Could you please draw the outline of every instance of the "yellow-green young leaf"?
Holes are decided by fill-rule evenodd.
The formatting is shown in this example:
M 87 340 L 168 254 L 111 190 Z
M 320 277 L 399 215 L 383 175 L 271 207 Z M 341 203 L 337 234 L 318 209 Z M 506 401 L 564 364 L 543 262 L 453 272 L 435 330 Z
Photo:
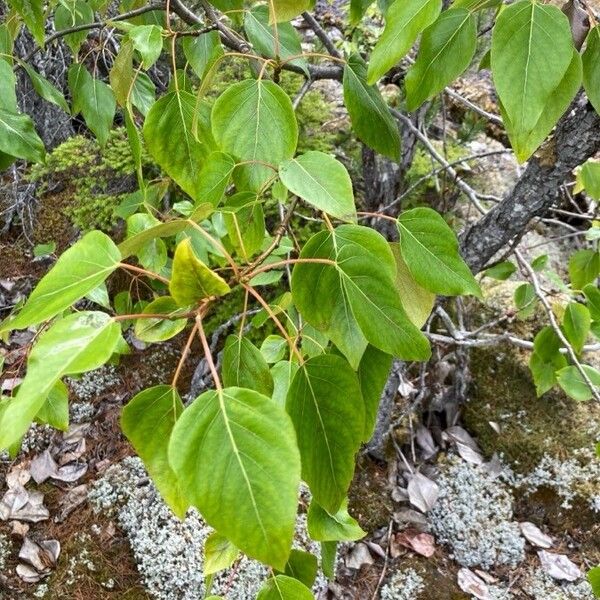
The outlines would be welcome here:
M 400 301 L 410 320 L 416 327 L 421 328 L 429 318 L 435 302 L 435 294 L 427 290 L 419 285 L 412 276 L 400 251 L 400 244 L 393 241 L 390 245 L 396 264 L 396 277 L 395 281 L 400 297 Z
M 205 542 L 204 551 L 204 559 L 203 572 L 206 577 L 231 566 L 239 555 L 239 551 L 229 540 L 219 533 L 215 531 L 209 535 Z
M 514 130 L 519 133 L 531 131 L 536 125 L 548 101 L 562 80 L 573 58 L 573 45 L 569 22 L 566 16 L 558 7 L 529 0 L 522 0 L 504 8 L 499 15 L 492 33 L 491 64 L 493 77 L 497 92 Z
M 589 401 L 593 396 L 592 391 L 583 378 L 576 366 L 572 365 L 559 370 L 557 373 L 558 382 L 560 386 L 567 395 L 577 401 Z M 581 365 L 591 383 L 595 389 L 600 389 L 600 371 L 588 365 Z
M 565 356 L 560 352 L 561 346 L 560 340 L 554 331 L 550 326 L 546 326 L 537 334 L 534 340 L 534 350 L 530 357 L 529 365 L 535 384 L 537 396 L 539 397 L 551 389 L 557 382 L 556 372 L 561 369 L 567 366 L 567 361 Z
M 65 375 L 73 375 L 94 369 L 104 364 L 111 356 L 120 338 L 120 325 L 111 319 L 108 314 L 97 312 L 81 312 L 69 315 L 54 324 L 39 337 L 28 358 L 27 373 L 16 394 L 0 415 L 0 448 L 7 449 L 23 436 L 31 423 L 42 407 L 48 395 L 59 379 Z
M 133 235 L 124 240 L 118 247 L 123 259 L 138 253 L 147 243 L 157 238 L 170 237 L 184 230 L 190 226 L 189 221 L 184 219 L 177 219 L 158 224 Z M 207 217 L 212 213 L 209 211 Z
M 186 496 L 200 511 L 207 523 L 216 529 L 242 551 L 248 555 L 281 570 L 285 567 L 290 551 L 294 532 L 298 490 L 300 479 L 300 458 L 291 421 L 288 415 L 269 398 L 255 391 L 239 388 L 227 388 L 204 393 L 185 409 L 174 428 L 169 447 L 169 461 L 176 473 Z
M 568 269 L 571 282 L 574 289 L 579 290 L 596 279 L 600 273 L 600 253 L 598 250 L 584 249 L 573 253 L 569 259 Z
M 352 127 L 361 141 L 381 154 L 387 156 L 393 160 L 400 160 L 400 137 L 397 123 L 391 114 L 377 87 L 366 84 L 366 65 L 360 55 L 354 54 L 349 57 L 344 69 L 343 83 L 344 95 L 344 102 L 347 108 L 351 119 Z
M 206 158 L 213 149 L 210 143 L 205 140 L 199 140 L 194 137 L 192 130 L 196 101 L 195 96 L 185 91 L 168 93 L 152 105 L 144 124 L 143 135 L 149 152 L 159 165 L 179 186 L 195 200 L 197 200 L 198 175 Z
M 126 108 L 130 104 L 132 86 L 135 76 L 133 66 L 133 61 L 134 49 L 131 40 L 125 40 L 121 45 L 118 53 L 114 60 L 109 75 L 110 84 L 119 105 Z
M 597 321 L 600 320 L 600 291 L 597 286 L 592 284 L 589 284 L 582 288 L 588 302 L 588 309 L 590 312 L 592 318 Z
M 245 261 L 249 261 L 252 255 L 261 249 L 265 236 L 265 224 L 262 204 L 254 192 L 240 192 L 230 197 L 222 208 L 223 220 L 229 236 L 229 241 L 236 251 Z
M 467 294 L 481 296 L 480 288 L 466 264 L 460 255 L 456 236 L 440 214 L 430 208 L 420 207 L 402 212 L 397 221 L 400 238 L 400 248 L 402 256 L 412 276 L 419 285 L 433 293 L 449 296 Z
M 122 257 L 117 247 L 107 235 L 99 231 L 91 231 L 69 249 L 63 253 L 54 266 L 41 280 L 31 294 L 23 308 L 14 319 L 5 321 L 0 327 L 0 331 L 15 329 L 21 329 L 38 324 L 53 317 L 96 288 L 116 269 Z
M 22 158 L 29 161 L 36 162 L 42 162 L 45 157 L 45 150 L 44 145 L 35 130 L 32 119 L 27 115 L 0 109 L 0 152 L 4 153 L 12 157 Z
M 582 56 L 583 64 L 583 85 L 589 100 L 596 111 L 600 114 L 600 25 L 597 25 L 588 33 L 586 49 Z
M 308 588 L 301 582 L 294 578 L 284 575 L 278 575 L 268 579 L 257 595 L 256 600 L 314 600 L 314 596 L 309 588 Z
M 44 46 L 44 27 L 45 23 L 44 6 L 43 0 L 9 0 L 8 4 L 19 13 L 27 27 L 33 36 L 38 45 Z
M 299 581 L 310 588 L 314 583 L 318 570 L 318 564 L 317 557 L 313 554 L 300 550 L 292 549 L 289 559 L 285 567 L 284 574 Z
M 580 353 L 586 341 L 589 334 L 591 321 L 590 313 L 587 307 L 582 304 L 575 302 L 571 302 L 567 307 L 563 316 L 562 327 L 567 338 L 576 353 Z
M 168 461 L 168 446 L 170 437 L 176 422 L 185 408 L 176 389 L 167 385 L 159 385 L 139 392 L 123 409 L 120 422 L 123 432 L 142 460 L 148 472 L 166 503 L 179 518 L 183 518 L 189 505 L 182 491 L 176 476 Z
M 25 62 L 20 62 L 20 64 L 28 74 L 34 89 L 41 98 L 58 106 L 67 113 L 70 113 L 68 105 L 62 93 L 46 79 L 38 73 L 35 69 Z
M 223 353 L 223 361 L 222 374 L 223 384 L 227 387 L 240 387 L 254 390 L 266 396 L 270 397 L 273 391 L 273 381 L 268 364 L 258 348 L 247 339 L 238 335 L 229 335 L 226 341 Z
M 243 161 L 254 161 L 265 162 L 276 166 L 293 156 L 297 145 L 298 129 L 295 115 L 290 98 L 278 85 L 269 80 L 247 80 L 230 86 L 217 99 L 212 110 L 211 121 L 214 138 L 222 151 L 229 153 Z M 256 191 L 274 174 L 274 170 L 256 163 L 241 166 L 238 176 L 238 188 Z
M 337 513 L 331 514 L 324 510 L 318 503 L 313 500 L 309 507 L 307 519 L 307 525 L 310 538 L 316 541 L 354 541 L 363 538 L 366 534 L 359 525 L 357 521 L 348 513 L 348 500 L 345 499 Z
M 180 306 L 185 307 L 196 304 L 201 300 L 213 296 L 221 296 L 229 293 L 230 287 L 219 275 L 211 271 L 209 267 L 196 257 L 193 250 L 190 238 L 186 238 L 179 243 L 175 251 L 173 262 L 172 273 L 169 288 L 172 297 Z
M 411 323 L 402 307 L 398 292 L 395 286 L 396 268 L 395 260 L 387 242 L 382 236 L 370 228 L 353 225 L 342 225 L 332 232 L 324 231 L 312 237 L 303 248 L 300 258 L 327 260 L 332 263 L 301 262 L 295 265 L 292 274 L 292 292 L 295 305 L 307 322 L 326 334 L 348 359 L 353 368 L 357 367 L 368 342 L 386 353 L 408 360 L 426 360 L 430 354 L 429 342 L 418 329 Z
M 513 262 L 507 261 L 503 261 L 485 270 L 484 273 L 485 276 L 490 277 L 497 280 L 503 281 L 507 279 L 516 272 L 517 269 Z
M 279 166 L 279 175 L 282 182 L 289 191 L 305 200 L 314 207 L 344 221 L 356 221 L 356 214 L 351 179 L 344 165 L 331 156 L 319 151 L 310 151 L 293 159 L 283 162 Z
M 314 0 L 274 0 L 269 3 L 270 9 L 270 23 L 289 21 L 303 12 L 314 6 Z
M 288 64 L 301 67 L 308 76 L 307 60 L 301 58 L 289 59 L 293 56 L 299 56 L 303 52 L 298 34 L 293 26 L 286 22 L 277 24 L 277 41 L 274 36 L 274 25 L 269 23 L 269 8 L 265 5 L 255 7 L 246 13 L 244 21 L 244 29 L 255 51 L 266 57 L 273 58 L 277 55 L 282 60 L 287 60 Z
M 83 0 L 72 0 L 69 2 L 60 3 L 57 8 L 54 15 L 54 24 L 57 31 L 68 29 L 76 26 L 89 24 L 94 21 L 94 15 L 91 6 Z M 74 55 L 77 55 L 83 42 L 88 36 L 89 30 L 84 29 L 65 35 L 63 38 L 71 50 Z
M 514 300 L 518 310 L 518 316 L 522 319 L 528 319 L 534 314 L 538 300 L 533 285 L 529 283 L 523 283 L 517 287 L 514 293 Z
M 191 67 L 198 77 L 202 79 L 213 64 L 224 52 L 218 31 L 212 31 L 196 36 L 189 36 L 184 38 L 183 43 L 184 54 Z
M 568 108 L 575 95 L 580 88 L 582 75 L 581 55 L 573 48 L 573 58 L 562 80 L 548 100 L 535 126 L 530 130 L 519 130 L 514 127 L 501 102 L 500 108 L 507 133 L 516 156 L 521 163 L 527 160 L 537 149 L 550 133 L 558 120 Z
M 405 78 L 408 111 L 413 111 L 425 101 L 443 90 L 445 86 L 459 76 L 470 64 L 475 52 L 477 43 L 477 26 L 475 16 L 464 8 L 450 8 L 442 13 L 423 33 L 416 61 L 409 70 Z
M 328 511 L 334 514 L 339 509 L 346 494 L 354 473 L 355 456 L 363 439 L 365 424 L 365 409 L 358 378 L 346 360 L 336 354 L 315 356 L 299 366 L 287 395 L 286 409 L 295 426 L 302 463 L 302 478 L 309 486 L 314 499 Z
M 357 373 L 365 408 L 365 427 L 362 441 L 366 442 L 370 440 L 375 427 L 380 400 L 392 366 L 392 356 L 379 350 L 370 344 L 366 349 L 361 359 Z
M 41 408 L 35 416 L 35 421 L 39 423 L 47 424 L 56 429 L 63 431 L 68 431 L 69 421 L 68 390 L 65 384 L 59 380 L 53 387 Z
M 185 328 L 187 322 L 186 318 L 177 319 L 172 317 L 176 316 L 178 311 L 183 310 L 171 296 L 162 296 L 152 301 L 144 307 L 142 313 L 147 314 L 163 314 L 167 317 L 171 317 L 162 319 L 158 318 L 141 318 L 136 320 L 134 332 L 137 338 L 142 341 L 149 343 L 163 342 L 173 337 Z
M 587 194 L 595 200 L 600 200 L 600 162 L 593 159 L 588 159 L 579 170 L 577 176 L 577 182 L 578 186 L 585 190 Z
M 128 32 L 128 36 L 132 42 L 134 47 L 142 58 L 142 65 L 144 69 L 149 69 L 158 59 L 162 51 L 163 46 L 161 29 L 155 25 L 140 25 L 135 27 Z
M 370 58 L 367 79 L 369 84 L 373 84 L 397 63 L 410 49 L 414 43 L 419 33 L 435 21 L 440 13 L 442 6 L 441 0 L 414 0 L 410 2 L 403 0 L 395 0 L 389 7 L 385 15 L 385 28 L 374 48 Z

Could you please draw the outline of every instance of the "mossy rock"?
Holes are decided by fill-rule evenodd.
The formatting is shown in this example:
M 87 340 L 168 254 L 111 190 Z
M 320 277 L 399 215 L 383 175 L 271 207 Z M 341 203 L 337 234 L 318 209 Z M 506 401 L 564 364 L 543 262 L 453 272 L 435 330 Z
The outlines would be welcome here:
M 547 454 L 565 459 L 571 456 L 574 450 L 593 447 L 600 427 L 600 407 L 591 402 L 579 403 L 567 397 L 559 390 L 553 390 L 538 398 L 527 364 L 529 353 L 516 348 L 504 349 L 494 348 L 475 349 L 471 356 L 471 372 L 472 380 L 470 400 L 465 406 L 464 417 L 467 428 L 476 435 L 483 451 L 489 458 L 495 452 L 503 455 L 517 473 L 527 473 Z M 498 434 L 490 422 L 497 424 L 501 430 Z

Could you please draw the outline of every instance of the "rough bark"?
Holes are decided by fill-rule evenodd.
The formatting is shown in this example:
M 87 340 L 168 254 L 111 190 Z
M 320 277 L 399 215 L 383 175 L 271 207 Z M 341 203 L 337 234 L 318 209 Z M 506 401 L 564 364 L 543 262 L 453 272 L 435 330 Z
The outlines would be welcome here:
M 560 120 L 552 137 L 546 142 L 529 162 L 523 174 L 509 194 L 461 236 L 461 252 L 466 261 L 474 272 L 479 272 L 496 253 L 508 244 L 519 240 L 531 220 L 547 211 L 557 199 L 561 185 L 568 179 L 573 169 L 581 164 L 600 150 L 600 117 L 589 103 L 584 95 L 580 94 L 573 103 L 570 109 Z

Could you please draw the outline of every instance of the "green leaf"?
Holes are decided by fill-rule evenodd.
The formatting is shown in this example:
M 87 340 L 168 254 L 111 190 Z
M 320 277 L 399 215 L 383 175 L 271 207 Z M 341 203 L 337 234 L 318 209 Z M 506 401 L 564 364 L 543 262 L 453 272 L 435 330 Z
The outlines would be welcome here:
M 396 161 L 400 160 L 400 136 L 397 122 L 391 114 L 377 87 L 368 85 L 366 81 L 366 65 L 360 55 L 352 54 L 345 65 L 343 78 L 344 102 L 347 108 L 351 119 L 352 127 L 361 141 L 378 152 Z
M 600 597 L 600 566 L 594 567 L 589 570 L 586 577 L 592 588 L 593 593 L 598 597 Z
M 321 542 L 321 567 L 324 575 L 329 579 L 333 579 L 335 575 L 335 569 L 337 554 L 337 542 Z
M 59 380 L 52 388 L 40 410 L 36 414 L 35 419 L 37 422 L 47 424 L 56 429 L 63 431 L 67 431 L 69 426 L 69 417 L 68 390 L 65 384 Z
M 339 509 L 346 494 L 354 473 L 355 457 L 364 436 L 365 420 L 365 409 L 357 376 L 349 365 L 342 357 L 334 355 L 322 355 L 311 358 L 299 367 L 288 392 L 286 407 L 296 430 L 302 465 L 302 478 L 309 486 L 315 500 L 332 514 Z
M 203 570 L 205 577 L 213 574 L 230 567 L 237 558 L 239 554 L 239 550 L 221 534 L 215 531 L 209 535 L 205 542 L 204 551 L 204 561 Z
M 580 353 L 586 341 L 589 334 L 591 321 L 590 313 L 587 307 L 582 304 L 575 302 L 570 302 L 566 308 L 563 318 L 562 327 L 567 338 L 576 353 Z
M 418 34 L 435 21 L 440 13 L 442 6 L 441 0 L 414 0 L 410 2 L 403 0 L 395 0 L 389 7 L 385 15 L 385 27 L 372 52 L 369 63 L 367 79 L 369 84 L 373 84 L 396 64 L 410 49 L 416 40 Z
M 289 21 L 304 11 L 309 10 L 314 3 L 313 0 L 272 0 L 269 5 L 271 7 L 270 20 L 271 23 L 276 22 L 280 23 L 281 22 Z
M 18 109 L 16 93 L 16 80 L 12 65 L 8 61 L 3 58 L 0 58 L 0 109 L 4 109 L 10 113 L 17 113 Z
M 156 100 L 156 91 L 155 86 L 151 79 L 143 72 L 139 72 L 135 79 L 131 93 L 131 102 L 140 112 L 144 116 L 146 117 Z
M 415 280 L 411 274 L 405 261 L 400 252 L 400 244 L 393 241 L 390 245 L 396 264 L 396 273 L 395 284 L 400 296 L 400 301 L 410 320 L 416 327 L 420 328 L 425 324 L 430 315 L 434 305 L 436 297 L 434 294 L 420 286 Z
M 588 159 L 581 168 L 578 174 L 577 181 L 590 197 L 591 197 L 595 200 L 600 200 L 600 162 L 593 159 Z
M 22 329 L 40 323 L 53 317 L 96 288 L 117 268 L 121 257 L 119 250 L 107 235 L 99 231 L 91 231 L 61 255 L 54 266 L 40 281 L 17 316 L 11 320 L 6 320 L 0 327 L 0 332 L 12 329 Z
M 229 86 L 217 99 L 212 110 L 212 132 L 220 149 L 244 161 L 256 161 L 269 163 L 275 167 L 293 156 L 297 144 L 298 130 L 296 119 L 290 98 L 278 85 L 268 80 L 247 80 Z M 248 164 L 240 167 L 240 183 L 237 189 L 248 189 L 256 191 L 274 174 L 273 170 L 260 164 Z
M 276 363 L 283 360 L 287 349 L 287 343 L 285 339 L 278 335 L 268 335 L 263 341 L 260 348 L 260 351 L 267 363 Z
M 515 289 L 514 296 L 514 300 L 519 312 L 518 313 L 519 318 L 526 319 L 530 317 L 534 314 L 537 304 L 537 297 L 533 285 L 529 283 L 523 283 Z
M 166 244 L 159 237 L 154 237 L 136 252 L 136 256 L 143 267 L 152 271 L 160 273 L 166 265 L 168 260 Z M 151 230 L 160 223 L 152 214 L 146 213 L 137 213 L 127 218 L 126 224 L 128 237 L 134 238 L 146 230 Z
M 490 277 L 497 280 L 503 281 L 507 279 L 516 272 L 517 268 L 511 261 L 503 261 L 483 271 L 485 276 Z
M 89 4 L 83 0 L 69 0 L 69 2 L 60 3 L 55 12 L 54 19 L 54 24 L 57 31 L 68 29 L 76 26 L 89 24 L 94 21 L 94 16 L 93 11 Z M 84 29 L 84 30 L 71 33 L 63 36 L 63 38 L 75 56 L 79 53 L 79 50 L 84 40 L 86 40 L 90 30 Z
M 500 108 L 505 127 L 515 154 L 520 162 L 527 160 L 537 149 L 551 132 L 559 118 L 564 114 L 576 94 L 580 88 L 582 75 L 581 57 L 577 51 L 573 48 L 573 58 L 563 78 L 558 86 L 550 96 L 535 126 L 530 130 L 520 130 L 514 127 L 500 102 Z
M 249 261 L 251 256 L 261 249 L 265 234 L 265 227 L 264 212 L 261 203 L 254 192 L 240 192 L 230 197 L 222 208 L 223 220 L 229 236 L 229 240 L 236 251 L 245 261 Z
M 269 578 L 259 592 L 257 596 L 256 600 L 315 600 L 312 592 L 301 582 L 291 577 L 284 575 L 277 575 L 277 576 Z
M 477 29 L 476 20 L 473 14 L 462 8 L 450 8 L 442 13 L 433 24 L 426 28 L 422 37 L 416 61 L 409 70 L 405 79 L 408 111 L 413 111 L 425 101 L 443 90 L 445 86 L 459 76 L 469 65 L 475 53 L 477 42 Z
M 251 389 L 264 395 L 270 397 L 273 391 L 273 380 L 267 362 L 259 350 L 247 338 L 237 335 L 229 335 L 226 341 L 223 353 L 223 361 L 222 374 L 223 384 L 227 387 L 237 387 Z
M 282 407 L 285 407 L 286 398 L 292 381 L 298 368 L 297 363 L 290 361 L 280 361 L 271 367 L 271 374 L 273 379 L 274 387 L 272 397 L 273 401 Z
M 32 119 L 27 115 L 23 114 L 19 114 L 2 109 L 0 109 L 0 151 L 8 155 L 34 162 L 42 162 L 45 157 L 45 152 L 44 145 L 35 130 Z
M 188 228 L 190 224 L 188 220 L 180 219 L 174 219 L 143 230 L 124 240 L 118 247 L 123 259 L 136 254 L 149 242 L 157 238 L 170 237 Z
M 600 273 L 600 251 L 588 249 L 584 249 L 573 253 L 569 259 L 569 274 L 573 288 L 579 290 L 597 278 Z
M 201 300 L 214 296 L 221 296 L 230 292 L 230 288 L 226 281 L 195 256 L 190 238 L 186 238 L 179 243 L 174 254 L 172 273 L 169 289 L 172 297 L 179 305 L 184 307 L 197 304 Z
M 292 549 L 290 556 L 284 570 L 283 574 L 293 578 L 299 581 L 309 588 L 314 584 L 318 570 L 318 564 L 317 557 L 312 553 L 296 549 Z
M 560 340 L 554 331 L 550 326 L 546 326 L 537 334 L 534 340 L 534 350 L 530 358 L 529 365 L 535 384 L 538 398 L 551 389 L 557 382 L 556 372 L 561 369 L 567 366 L 567 361 L 565 356 L 560 353 L 561 345 Z
M 138 51 L 142 58 L 142 65 L 144 69 L 149 69 L 158 59 L 162 51 L 163 45 L 161 29 L 155 25 L 140 25 L 135 27 L 128 32 L 128 36 L 133 43 L 134 48 Z
M 303 248 L 300 259 L 328 259 L 334 264 L 312 263 L 299 263 L 294 266 L 292 277 L 292 292 L 295 304 L 307 322 L 326 334 L 347 357 L 353 367 L 357 367 L 366 346 L 366 340 L 384 352 L 409 360 L 426 360 L 430 353 L 429 344 L 421 332 L 411 323 L 403 309 L 395 286 L 396 264 L 388 244 L 382 236 L 370 228 L 353 225 L 343 225 L 330 232 L 324 231 L 313 236 Z
M 300 478 L 300 458 L 296 444 L 293 426 L 288 415 L 269 398 L 254 391 L 240 388 L 226 388 L 204 393 L 187 407 L 175 425 L 169 448 L 169 459 L 190 502 L 197 507 L 208 524 L 215 528 L 246 554 L 281 570 L 285 567 L 290 551 L 294 531 L 298 489 Z
M 592 392 L 582 377 L 576 366 L 572 365 L 564 368 L 558 371 L 557 376 L 560 387 L 564 390 L 567 395 L 577 401 L 588 401 L 593 397 Z M 600 371 L 588 365 L 581 365 L 591 383 L 596 388 L 600 388 Z
M 207 158 L 198 177 L 196 193 L 196 198 L 198 203 L 209 203 L 215 207 L 219 204 L 223 197 L 228 186 L 235 166 L 235 162 L 231 156 L 222 152 L 212 152 Z
M 211 31 L 197 36 L 184 38 L 183 43 L 184 54 L 191 66 L 193 70 L 199 78 L 203 79 L 208 70 L 224 53 L 220 38 L 218 31 Z
M 111 88 L 103 82 L 95 78 L 90 77 L 83 83 L 80 91 L 82 96 L 78 99 L 78 104 L 81 108 L 81 112 L 88 127 L 95 135 L 100 145 L 104 146 L 108 140 L 110 130 L 112 126 L 116 108 L 116 102 L 114 94 Z
M 539 120 L 549 99 L 561 82 L 573 58 L 573 45 L 569 22 L 566 16 L 558 7 L 527 0 L 522 0 L 503 8 L 498 17 L 492 33 L 491 64 L 493 77 L 497 92 L 508 117 L 515 131 L 520 132 L 531 131 Z
M 597 286 L 592 284 L 587 284 L 583 289 L 583 293 L 585 294 L 588 304 L 588 309 L 590 313 L 593 320 L 600 320 L 600 291 Z
M 25 24 L 33 36 L 38 45 L 43 47 L 44 43 L 44 27 L 45 23 L 44 6 L 43 0 L 9 0 L 8 4 L 17 11 L 22 18 Z
M 375 427 L 380 400 L 392 366 L 392 356 L 381 351 L 371 345 L 368 345 L 363 355 L 359 365 L 357 373 L 364 402 L 365 408 L 365 427 L 362 441 L 366 442 L 370 440 Z
M 176 422 L 184 410 L 183 404 L 176 389 L 167 385 L 160 385 L 141 391 L 123 408 L 120 421 L 123 432 L 142 460 L 148 472 L 164 500 L 177 516 L 182 519 L 189 505 L 182 492 L 176 476 L 168 461 L 168 449 L 169 439 Z
M 458 242 L 454 233 L 439 213 L 430 208 L 421 207 L 402 212 L 397 221 L 400 238 L 400 247 L 403 258 L 412 276 L 419 285 L 431 292 L 449 296 L 467 294 L 481 297 L 481 291 L 471 272 L 459 253 Z
M 141 318 L 136 320 L 134 332 L 136 337 L 140 340 L 149 343 L 153 343 L 162 342 L 172 338 L 185 328 L 187 322 L 186 318 L 178 319 L 170 318 Z M 181 309 L 180 305 L 170 296 L 162 296 L 155 299 L 145 306 L 141 313 L 146 314 L 163 314 L 167 317 L 171 317 L 176 316 Z
M 538 256 L 531 262 L 531 266 L 534 271 L 538 272 L 543 270 L 548 264 L 549 260 L 549 256 L 547 254 L 543 254 Z
M 332 216 L 345 221 L 356 221 L 356 212 L 350 177 L 345 167 L 333 157 L 320 151 L 310 151 L 297 157 L 279 164 L 279 175 L 282 182 L 290 192 L 302 198 L 317 209 L 325 212 Z
M 23 61 L 21 65 L 27 73 L 37 94 L 42 98 L 56 105 L 69 114 L 70 112 L 68 105 L 62 93 L 45 78 L 38 73 L 35 69 Z
M 209 144 L 196 139 L 192 133 L 192 127 L 197 99 L 189 92 L 181 91 L 168 93 L 157 101 L 150 110 L 144 124 L 143 134 L 147 149 L 151 155 L 165 172 L 188 194 L 195 200 L 199 200 L 197 192 L 198 184 L 198 174 L 201 170 L 204 160 L 212 149 Z
M 308 76 L 308 68 L 307 61 L 302 58 L 289 59 L 293 56 L 301 55 L 303 51 L 298 34 L 293 26 L 287 22 L 276 24 L 277 34 L 277 42 L 274 36 L 275 25 L 269 24 L 269 7 L 265 6 L 257 6 L 245 13 L 244 26 L 248 39 L 257 53 L 273 59 L 277 55 L 280 60 L 285 60 L 289 64 L 301 67 Z
M 75 115 L 81 112 L 83 96 L 82 91 L 83 86 L 90 81 L 92 77 L 85 66 L 81 63 L 72 63 L 68 70 L 68 85 L 72 100 L 72 114 Z
M 343 502 L 339 510 L 333 514 L 329 513 L 313 500 L 309 507 L 307 519 L 308 530 L 310 538 L 316 541 L 354 541 L 363 538 L 366 534 L 359 525 L 357 521 L 348 513 L 348 502 L 346 498 Z
M 600 115 L 600 25 L 596 25 L 589 33 L 587 37 L 587 45 L 582 57 L 583 67 L 583 84 L 590 103 Z
M 69 315 L 58 321 L 41 334 L 29 355 L 27 366 L 27 373 L 15 396 L 0 414 L 0 448 L 7 449 L 19 440 L 26 432 L 29 426 L 42 407 L 51 390 L 59 379 L 65 375 L 73 375 L 94 369 L 104 364 L 110 357 L 120 338 L 120 326 L 106 314 L 98 312 L 80 312 Z
M 135 76 L 133 66 L 133 61 L 134 49 L 131 40 L 124 40 L 120 47 L 119 51 L 113 62 L 109 75 L 109 80 L 111 88 L 119 105 L 126 108 L 130 108 L 130 102 L 133 82 Z
M 354 26 L 358 25 L 365 14 L 367 10 L 373 2 L 373 0 L 350 0 L 350 24 Z

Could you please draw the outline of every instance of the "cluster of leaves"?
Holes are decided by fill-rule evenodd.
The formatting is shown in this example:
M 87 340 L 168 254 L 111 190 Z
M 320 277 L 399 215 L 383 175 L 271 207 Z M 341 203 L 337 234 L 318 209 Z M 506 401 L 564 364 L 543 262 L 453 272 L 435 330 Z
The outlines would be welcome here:
M 308 598 L 317 567 L 313 556 L 291 551 L 300 480 L 309 486 L 308 534 L 323 545 L 323 572 L 332 575 L 337 541 L 358 539 L 363 533 L 347 511 L 347 494 L 358 449 L 373 433 L 379 398 L 393 358 L 420 361 L 430 357 L 429 342 L 421 330 L 438 295 L 481 294 L 477 283 L 459 254 L 457 239 L 440 214 L 424 206 L 405 211 L 395 220 L 400 242 L 390 243 L 374 230 L 360 225 L 350 177 L 343 163 L 321 150 L 297 154 L 298 126 L 292 101 L 277 82 L 281 68 L 309 76 L 319 55 L 303 52 L 291 19 L 310 8 L 310 0 L 278 0 L 248 9 L 238 0 L 214 0 L 214 7 L 232 14 L 230 26 L 206 3 L 206 22 L 192 14 L 192 28 L 175 31 L 171 15 L 159 10 L 123 13 L 98 23 L 109 3 L 96 0 L 61 0 L 57 5 L 39 0 L 10 0 L 11 16 L 0 28 L 0 168 L 20 159 L 43 161 L 45 151 L 29 117 L 18 111 L 14 70 L 24 68 L 41 97 L 82 118 L 101 144 L 106 143 L 117 109 L 124 120 L 140 188 L 118 208 L 126 223 L 126 238 L 117 246 L 104 232 L 91 231 L 62 255 L 15 314 L 0 326 L 0 333 L 32 327 L 40 328 L 27 362 L 27 374 L 13 397 L 0 402 L 0 448 L 14 449 L 34 419 L 63 429 L 68 421 L 67 394 L 61 378 L 96 368 L 128 348 L 122 333 L 132 327 L 136 337 L 148 343 L 164 342 L 187 329 L 188 342 L 172 382 L 142 391 L 124 408 L 121 426 L 173 511 L 181 516 L 194 505 L 216 531 L 207 544 L 207 577 L 230 564 L 241 551 L 268 564 L 274 571 L 258 598 Z M 341 65 L 344 100 L 357 138 L 378 152 L 397 161 L 400 157 L 400 130 L 375 84 L 420 38 L 419 51 L 404 80 L 409 111 L 436 95 L 471 64 L 478 42 L 477 12 L 496 11 L 489 60 L 510 139 L 518 157 L 526 160 L 546 137 L 583 82 L 596 104 L 600 71 L 598 26 L 592 30 L 583 58 L 573 43 L 568 19 L 557 7 L 524 0 L 505 6 L 495 0 L 458 0 L 443 12 L 441 0 L 394 1 L 385 12 L 386 26 L 367 63 L 357 51 L 333 59 Z M 13 55 L 13 41 L 23 23 L 42 46 L 47 16 L 74 54 L 68 73 L 70 101 L 29 65 Z M 220 370 L 213 360 L 202 323 L 221 298 L 235 290 L 242 292 L 244 316 L 251 301 L 261 309 L 252 324 L 259 328 L 270 320 L 278 330 L 257 347 L 244 336 L 246 318 L 226 341 Z M 185 407 L 176 389 L 181 367 L 195 338 L 200 341 L 215 386 Z M 82 48 L 90 28 L 118 28 L 119 49 L 106 82 Z M 577 282 L 589 304 L 572 303 L 564 330 L 577 349 L 585 343 L 583 309 L 589 330 L 598 291 L 577 266 Z M 147 279 L 153 298 L 143 301 L 123 291 L 110 298 L 104 281 L 119 267 Z M 299 202 L 322 218 L 325 226 L 300 248 L 286 229 Z M 224 60 L 248 61 L 254 75 L 230 86 L 211 102 L 211 83 Z M 143 146 L 173 183 L 175 201 L 161 213 L 169 183 L 145 180 L 142 165 Z M 149 71 L 169 53 L 172 71 L 168 89 L 159 99 Z M 558 346 L 546 330 L 535 352 L 560 375 Z M 276 231 L 265 232 L 265 208 L 270 201 L 280 203 L 284 215 Z M 269 302 L 261 289 L 279 283 L 290 269 L 290 290 Z M 351 19 L 358 23 L 369 4 L 352 2 Z M 72 310 L 85 297 L 107 311 Z

